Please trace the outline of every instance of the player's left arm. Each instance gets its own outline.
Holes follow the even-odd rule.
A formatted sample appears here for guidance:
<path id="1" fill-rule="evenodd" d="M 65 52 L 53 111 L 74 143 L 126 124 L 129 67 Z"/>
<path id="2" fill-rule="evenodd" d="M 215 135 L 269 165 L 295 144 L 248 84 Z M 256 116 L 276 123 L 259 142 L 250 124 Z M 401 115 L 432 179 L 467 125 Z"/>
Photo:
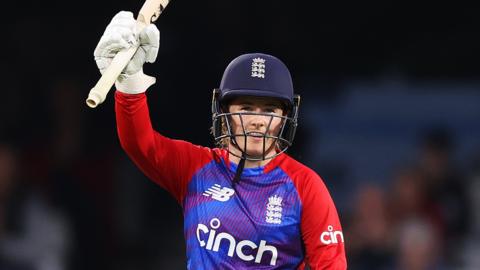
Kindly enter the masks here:
<path id="1" fill-rule="evenodd" d="M 327 188 L 320 177 L 314 173 L 308 175 L 306 181 L 302 181 L 301 190 L 299 190 L 302 202 L 302 208 L 301 227 L 302 237 L 306 250 L 306 257 L 307 263 L 312 270 L 327 269 L 331 270 L 334 269 L 342 270 L 347 268 L 344 240 L 342 229 L 336 208 Z"/>

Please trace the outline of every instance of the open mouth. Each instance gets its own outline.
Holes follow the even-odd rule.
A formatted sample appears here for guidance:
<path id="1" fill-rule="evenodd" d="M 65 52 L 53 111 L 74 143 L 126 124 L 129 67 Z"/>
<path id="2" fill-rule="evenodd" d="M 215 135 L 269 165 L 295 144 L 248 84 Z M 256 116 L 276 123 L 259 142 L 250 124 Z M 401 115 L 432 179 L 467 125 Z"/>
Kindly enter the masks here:
<path id="1" fill-rule="evenodd" d="M 257 138 L 264 138 L 265 136 L 265 134 L 260 132 L 246 132 L 246 135 L 249 136 Z"/>

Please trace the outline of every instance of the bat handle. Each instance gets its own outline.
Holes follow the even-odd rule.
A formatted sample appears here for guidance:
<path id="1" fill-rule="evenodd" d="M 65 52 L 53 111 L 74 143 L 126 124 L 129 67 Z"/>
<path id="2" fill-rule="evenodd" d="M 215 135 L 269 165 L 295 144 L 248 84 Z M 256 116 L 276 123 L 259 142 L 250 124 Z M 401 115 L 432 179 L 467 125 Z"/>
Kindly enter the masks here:
<path id="1" fill-rule="evenodd" d="M 131 59 L 137 50 L 139 46 L 133 46 L 128 49 L 121 51 L 116 54 L 108 68 L 105 71 L 102 76 L 96 84 L 90 91 L 87 99 L 86 100 L 86 104 L 91 108 L 95 108 L 104 101 L 108 93 L 118 77 Z"/>

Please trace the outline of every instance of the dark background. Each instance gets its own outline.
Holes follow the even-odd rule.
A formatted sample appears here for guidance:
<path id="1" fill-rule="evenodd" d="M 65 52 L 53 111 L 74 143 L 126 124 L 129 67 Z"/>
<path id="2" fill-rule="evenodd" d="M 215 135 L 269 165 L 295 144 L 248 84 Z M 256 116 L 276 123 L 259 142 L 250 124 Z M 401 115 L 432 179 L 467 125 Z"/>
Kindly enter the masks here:
<path id="1" fill-rule="evenodd" d="M 347 255 L 351 269 L 477 269 L 480 265 L 478 240 L 480 236 L 479 199 L 480 112 L 479 47 L 480 9 L 459 3 L 411 4 L 399 1 L 378 3 L 294 1 L 172 1 L 156 24 L 161 31 L 160 50 L 156 63 L 144 66 L 145 73 L 155 76 L 158 82 L 147 91 L 154 128 L 165 135 L 212 147 L 213 141 L 209 133 L 211 90 L 219 85 L 223 70 L 232 58 L 247 52 L 271 53 L 283 60 L 290 69 L 297 92 L 302 95 L 300 125 L 294 146 L 288 152 L 322 176 L 336 202 L 346 237 Z M 116 1 L 51 2 L 13 3 L 13 12 L 4 11 L 1 65 L 3 102 L 0 111 L 0 269 L 183 269 L 185 264 L 181 209 L 167 193 L 144 177 L 120 149 L 115 127 L 112 91 L 102 105 L 92 110 L 85 105 L 86 96 L 100 76 L 93 59 L 93 50 L 111 18 L 120 10 L 139 11 L 143 1 Z"/>

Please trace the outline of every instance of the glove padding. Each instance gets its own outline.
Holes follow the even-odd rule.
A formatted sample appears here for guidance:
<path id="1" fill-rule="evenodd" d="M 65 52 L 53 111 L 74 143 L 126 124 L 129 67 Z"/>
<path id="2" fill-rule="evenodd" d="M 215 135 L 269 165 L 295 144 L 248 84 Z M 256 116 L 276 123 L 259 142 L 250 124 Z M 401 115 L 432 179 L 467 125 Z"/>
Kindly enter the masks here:
<path id="1" fill-rule="evenodd" d="M 160 33 L 155 24 L 150 24 L 141 31 L 138 30 L 136 22 L 131 12 L 121 11 L 114 16 L 105 31 L 95 49 L 94 55 L 97 66 L 102 74 L 111 63 L 114 57 L 119 51 L 127 49 L 133 46 L 140 46 L 115 83 L 117 90 L 125 93 L 132 94 L 142 93 L 146 91 L 148 87 L 155 83 L 155 78 L 144 74 L 142 66 L 146 62 L 151 63 L 155 62 L 158 53 Z"/>

